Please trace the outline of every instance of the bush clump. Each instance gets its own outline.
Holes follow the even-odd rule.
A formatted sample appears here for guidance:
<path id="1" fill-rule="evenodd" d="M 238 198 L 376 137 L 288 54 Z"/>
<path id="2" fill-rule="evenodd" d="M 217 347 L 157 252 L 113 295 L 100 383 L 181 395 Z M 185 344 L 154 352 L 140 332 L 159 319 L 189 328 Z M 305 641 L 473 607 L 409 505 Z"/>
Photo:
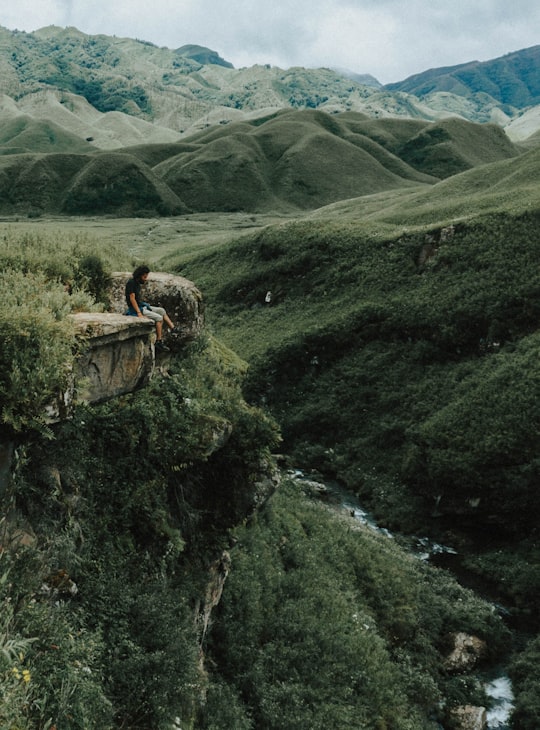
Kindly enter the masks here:
<path id="1" fill-rule="evenodd" d="M 99 254 L 87 254 L 88 242 L 85 238 L 64 236 L 53 237 L 9 232 L 0 241 L 0 285 L 4 296 L 0 317 L 0 426 L 11 432 L 20 432 L 26 429 L 43 429 L 47 419 L 47 410 L 58 396 L 69 388 L 76 350 L 75 332 L 69 314 L 76 311 L 89 311 L 103 306 L 111 266 L 122 259 L 118 251 L 98 247 Z"/>

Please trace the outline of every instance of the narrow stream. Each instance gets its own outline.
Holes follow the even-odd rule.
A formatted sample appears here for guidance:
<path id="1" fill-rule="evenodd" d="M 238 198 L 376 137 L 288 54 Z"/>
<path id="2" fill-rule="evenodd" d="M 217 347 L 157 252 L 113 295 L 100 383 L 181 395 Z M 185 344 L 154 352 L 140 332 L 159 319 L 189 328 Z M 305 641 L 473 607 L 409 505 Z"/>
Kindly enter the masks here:
<path id="1" fill-rule="evenodd" d="M 511 730 L 510 719 L 513 708 L 514 697 L 510 680 L 503 665 L 494 668 L 483 677 L 485 691 L 491 702 L 491 706 L 487 713 L 487 719 L 486 730 Z M 362 524 L 393 540 L 393 534 L 385 528 L 379 526 L 371 514 L 362 508 L 355 496 L 336 484 L 317 483 L 311 480 L 300 470 L 289 471 L 289 476 L 301 483 L 312 485 L 317 485 L 314 489 L 322 495 L 330 496 L 340 504 L 342 509 L 352 516 Z M 428 561 L 455 574 L 453 568 L 459 560 L 458 552 L 453 548 L 436 542 L 426 537 L 417 537 L 413 539 L 414 547 L 412 551 L 420 560 Z M 506 610 L 498 604 L 493 604 L 497 611 L 504 615 Z M 486 600 L 490 600 L 485 596 L 479 593 Z"/>

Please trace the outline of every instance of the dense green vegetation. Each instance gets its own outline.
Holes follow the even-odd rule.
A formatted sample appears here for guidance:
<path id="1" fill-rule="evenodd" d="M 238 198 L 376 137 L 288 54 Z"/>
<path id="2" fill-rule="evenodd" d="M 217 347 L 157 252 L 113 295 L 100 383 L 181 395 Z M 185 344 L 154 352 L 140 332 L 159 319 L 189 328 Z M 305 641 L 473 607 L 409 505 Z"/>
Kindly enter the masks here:
<path id="1" fill-rule="evenodd" d="M 539 673 L 540 661 L 540 637 L 535 637 L 528 645 L 523 653 L 515 659 L 511 667 L 511 674 L 517 694 L 517 700 L 515 710 L 513 714 L 514 726 L 520 730 L 536 730 L 540 713 L 540 678 Z"/>
<path id="2" fill-rule="evenodd" d="M 540 431 L 540 384 L 538 323 L 540 315 L 538 175 L 537 150 L 509 162 L 491 164 L 450 178 L 423 191 L 399 191 L 337 203 L 299 221 L 269 227 L 207 254 L 179 253 L 167 259 L 167 265 L 196 280 L 206 293 L 210 320 L 217 334 L 250 363 L 245 389 L 248 399 L 269 409 L 281 424 L 289 462 L 344 482 L 393 529 L 428 530 L 464 550 L 466 568 L 489 582 L 491 594 L 510 605 L 514 620 L 523 621 L 533 634 L 538 631 L 538 435 Z M 517 698 L 514 728 L 534 728 L 538 707 L 534 641 L 524 654 L 515 656 Z"/>
<path id="3" fill-rule="evenodd" d="M 0 282 L 6 298 L 0 314 L 0 336 L 2 343 L 0 351 L 0 430 L 21 432 L 32 428 L 43 429 L 46 421 L 46 409 L 57 393 L 65 391 L 68 386 L 77 347 L 73 328 L 68 316 L 71 312 L 103 308 L 107 276 L 106 271 L 126 257 L 112 247 L 107 250 L 102 246 L 101 257 L 92 251 L 96 243 L 83 236 L 66 237 L 60 236 L 50 237 L 27 234 L 20 236 L 11 231 L 5 234 L 0 242 Z"/>
<path id="4" fill-rule="evenodd" d="M 263 487 L 257 485 L 270 468 L 269 451 L 278 441 L 276 425 L 242 400 L 240 386 L 245 368 L 238 358 L 210 338 L 202 338 L 170 364 L 167 377 L 156 378 L 145 390 L 98 407 L 80 407 L 70 420 L 44 427 L 44 404 L 62 383 L 76 346 L 66 315 L 76 306 L 97 306 L 108 271 L 126 256 L 85 239 L 26 237 L 11 235 L 2 240 L 3 285 L 8 305 L 2 321 L 1 445 L 13 444 L 12 479 L 3 482 L 1 501 L 0 599 L 2 619 L 0 641 L 0 725 L 7 730 L 36 728 L 169 728 L 176 716 L 191 724 L 206 682 L 199 668 L 196 603 L 205 595 L 208 565 L 227 544 L 227 531 L 250 512 Z"/>
<path id="5" fill-rule="evenodd" d="M 173 365 L 168 378 L 155 380 L 145 391 L 105 407 L 81 409 L 72 420 L 54 428 L 54 441 L 27 443 L 16 452 L 20 463 L 8 493 L 3 495 L 4 509 L 13 511 L 4 529 L 12 536 L 17 525 L 35 535 L 35 545 L 24 548 L 12 537 L 12 550 L 3 550 L 3 606 L 13 608 L 6 626 L 6 639 L 27 645 L 7 663 L 0 688 L 4 697 L 15 682 L 14 668 L 23 667 L 32 676 L 18 704 L 10 709 L 16 719 L 4 727 L 37 728 L 157 728 L 170 727 L 175 716 L 190 723 L 205 683 L 199 671 L 198 640 L 195 628 L 196 602 L 204 593 L 207 565 L 225 543 L 227 530 L 252 508 L 259 463 L 276 438 L 272 423 L 240 401 L 236 361 L 218 348 L 202 344 Z M 214 451 L 215 433 L 230 423 L 232 434 L 225 449 Z"/>
<path id="6" fill-rule="evenodd" d="M 487 216 L 447 231 L 413 232 L 384 238 L 349 224 L 291 224 L 265 230 L 262 234 L 185 265 L 184 269 L 208 292 L 219 333 L 250 362 L 249 396 L 269 405 L 282 425 L 287 447 L 303 463 L 339 476 L 357 491 L 365 492 L 366 475 L 372 468 L 401 477 L 414 495 L 424 497 L 428 511 L 436 501 L 440 510 L 460 511 L 505 522 L 508 508 L 516 513 L 511 529 L 520 529 L 534 520 L 537 434 L 540 412 L 534 394 L 539 392 L 537 324 L 540 312 L 540 284 L 534 263 L 538 257 L 537 212 L 516 216 Z M 466 506 L 475 498 L 485 505 L 478 511 Z M 265 304 L 266 291 L 272 291 L 271 305 Z"/>
<path id="7" fill-rule="evenodd" d="M 316 220 L 273 227 L 224 249 L 182 263 L 180 267 L 208 293 L 214 323 L 222 337 L 250 362 L 249 396 L 269 405 L 282 425 L 287 449 L 304 464 L 338 476 L 359 492 L 366 493 L 366 476 L 374 468 L 400 478 L 414 495 L 424 498 L 426 510 L 458 511 L 505 522 L 508 508 L 516 515 L 510 529 L 519 529 L 534 521 L 537 435 L 540 414 L 534 394 L 539 392 L 537 325 L 540 313 L 540 285 L 535 264 L 538 257 L 538 212 L 518 214 L 489 214 L 449 227 L 418 226 L 417 230 L 352 222 L 350 216 L 343 222 Z M 399 212 L 385 208 L 385 216 L 399 219 Z M 478 510 L 467 505 L 476 499 L 483 506 Z M 436 199 L 437 186 L 424 197 Z M 266 292 L 271 291 L 271 304 L 265 303 Z"/>
<path id="8" fill-rule="evenodd" d="M 492 611 L 442 573 L 403 553 L 395 542 L 362 527 L 316 503 L 301 497 L 297 483 L 292 481 L 283 485 L 249 526 L 235 532 L 238 543 L 233 552 L 233 564 L 217 622 L 210 638 L 210 652 L 216 663 L 216 673 L 228 689 L 222 695 L 242 698 L 245 714 L 227 727 L 322 729 L 330 727 L 367 729 L 436 728 L 452 706 L 468 701 L 483 701 L 480 689 L 470 677 L 454 678 L 440 668 L 451 631 L 463 630 L 488 637 L 494 650 L 505 635 Z M 206 727 L 226 727 L 210 721 Z"/>
<path id="9" fill-rule="evenodd" d="M 2 401 L 13 405 L 3 413 L 2 440 L 14 444 L 12 474 L 1 495 L 0 602 L 2 606 L 0 657 L 0 722 L 10 730 L 141 728 L 169 729 L 177 717 L 183 727 L 208 729 L 347 726 L 360 728 L 429 729 L 457 703 L 484 700 L 480 684 L 472 677 L 453 678 L 442 669 L 451 631 L 470 631 L 488 640 L 491 660 L 505 647 L 509 636 L 491 608 L 444 576 L 409 556 L 392 542 L 355 527 L 309 499 L 294 483 L 283 485 L 260 513 L 241 526 L 268 492 L 262 483 L 271 466 L 270 452 L 280 443 L 276 424 L 241 397 L 246 363 L 207 334 L 169 362 L 166 377 L 156 377 L 146 389 L 99 406 L 78 408 L 71 420 L 40 428 L 42 401 L 25 398 L 26 390 L 42 375 L 48 393 L 58 386 L 53 373 L 74 342 L 65 322 L 70 302 L 98 307 L 110 268 L 129 264 L 120 250 L 102 249 L 89 239 L 23 237 L 12 234 L 1 242 L 7 300 L 32 289 L 33 313 L 50 345 L 43 349 L 37 332 L 19 341 L 17 350 L 28 377 L 17 398 L 10 379 L 0 382 Z M 201 629 L 211 565 L 231 543 L 231 571 L 222 608 L 209 632 Z M 10 377 L 18 368 L 16 359 L 2 363 Z M 206 672 L 200 662 L 209 657 Z"/>

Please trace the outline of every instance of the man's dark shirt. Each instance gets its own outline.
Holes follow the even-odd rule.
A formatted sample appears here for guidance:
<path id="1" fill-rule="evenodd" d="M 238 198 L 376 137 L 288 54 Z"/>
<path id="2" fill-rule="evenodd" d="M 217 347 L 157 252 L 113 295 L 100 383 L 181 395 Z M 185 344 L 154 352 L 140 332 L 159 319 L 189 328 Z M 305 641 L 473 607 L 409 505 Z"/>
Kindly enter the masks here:
<path id="1" fill-rule="evenodd" d="M 128 307 L 132 306 L 130 299 L 131 293 L 135 293 L 135 296 L 138 306 L 141 307 L 140 290 L 141 292 L 141 283 L 132 278 L 126 283 L 125 292 L 126 302 Z"/>

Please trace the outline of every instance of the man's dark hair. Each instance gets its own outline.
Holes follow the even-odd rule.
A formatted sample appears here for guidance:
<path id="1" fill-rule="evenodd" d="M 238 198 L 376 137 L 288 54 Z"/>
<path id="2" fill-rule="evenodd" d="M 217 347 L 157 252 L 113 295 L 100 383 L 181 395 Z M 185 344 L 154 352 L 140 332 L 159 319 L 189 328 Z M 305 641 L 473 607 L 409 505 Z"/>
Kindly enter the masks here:
<path id="1" fill-rule="evenodd" d="M 141 278 L 144 274 L 148 274 L 150 271 L 149 267 L 145 265 L 141 265 L 136 268 L 133 272 L 132 276 L 134 280 L 137 280 Z"/>

